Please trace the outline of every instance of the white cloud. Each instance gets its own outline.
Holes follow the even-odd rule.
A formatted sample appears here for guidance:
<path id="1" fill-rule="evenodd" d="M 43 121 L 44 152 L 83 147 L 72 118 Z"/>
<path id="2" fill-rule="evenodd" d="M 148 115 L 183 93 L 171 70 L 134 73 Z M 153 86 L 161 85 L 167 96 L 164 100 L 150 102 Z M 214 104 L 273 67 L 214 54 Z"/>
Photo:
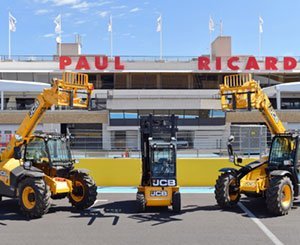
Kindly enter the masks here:
<path id="1" fill-rule="evenodd" d="M 128 7 L 125 5 L 121 5 L 119 6 L 112 6 L 111 9 L 124 9 Z"/>
<path id="2" fill-rule="evenodd" d="M 49 0 L 34 0 L 34 2 L 39 3 L 43 3 L 41 4 L 49 2 Z"/>
<path id="3" fill-rule="evenodd" d="M 49 34 L 44 34 L 43 37 L 47 38 L 51 38 L 55 36 L 55 34 L 53 33 L 47 33 Z"/>
<path id="4" fill-rule="evenodd" d="M 98 11 L 98 15 L 103 18 L 104 18 L 110 13 L 107 11 L 101 11 L 99 13 Z"/>
<path id="5" fill-rule="evenodd" d="M 73 23 L 76 25 L 78 25 L 86 23 L 88 21 L 83 20 L 79 20 Z"/>
<path id="6" fill-rule="evenodd" d="M 88 2 L 84 1 L 84 2 L 79 3 L 72 6 L 72 8 L 77 9 L 82 9 L 80 10 L 84 9 L 88 9 L 90 6 L 90 4 Z"/>
<path id="7" fill-rule="evenodd" d="M 73 13 L 66 12 L 68 13 L 64 13 L 63 16 L 63 17 L 67 18 L 73 15 L 71 14 Z"/>
<path id="8" fill-rule="evenodd" d="M 126 15 L 124 14 L 126 13 L 121 13 L 113 16 L 115 17 L 113 18 L 121 18 Z"/>
<path id="9" fill-rule="evenodd" d="M 111 1 L 102 1 L 104 2 L 94 3 L 98 6 L 102 6 L 105 5 L 112 3 Z"/>
<path id="10" fill-rule="evenodd" d="M 80 3 L 80 0 L 51 0 L 54 4 L 56 6 L 71 5 L 75 5 Z"/>
<path id="11" fill-rule="evenodd" d="M 137 7 L 132 9 L 128 12 L 130 12 L 132 13 L 140 11 L 141 9 Z"/>
<path id="12" fill-rule="evenodd" d="M 70 7 L 74 9 L 78 9 L 79 11 L 84 12 L 88 10 L 93 7 L 101 6 L 112 3 L 110 1 L 100 2 L 96 2 L 82 1 L 84 2 L 79 1 L 77 4 L 74 4 Z"/>
<path id="13" fill-rule="evenodd" d="M 48 9 L 40 9 L 35 11 L 35 15 L 43 15 L 48 13 L 52 11 Z"/>

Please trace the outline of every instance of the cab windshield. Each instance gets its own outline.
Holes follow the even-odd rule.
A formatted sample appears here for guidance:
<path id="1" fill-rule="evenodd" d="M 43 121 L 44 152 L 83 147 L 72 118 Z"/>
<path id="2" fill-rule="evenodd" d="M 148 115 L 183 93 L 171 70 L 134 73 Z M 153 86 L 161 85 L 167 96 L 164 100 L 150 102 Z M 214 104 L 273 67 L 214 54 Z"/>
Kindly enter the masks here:
<path id="1" fill-rule="evenodd" d="M 153 150 L 153 162 L 151 171 L 152 173 L 152 177 L 170 177 L 174 175 L 175 175 L 175 169 L 174 165 L 175 161 L 175 157 L 174 148 L 164 147 L 162 148 L 158 147 Z"/>
<path id="2" fill-rule="evenodd" d="M 71 155 L 68 146 L 67 141 L 63 139 L 49 139 L 47 143 L 51 160 L 53 163 L 62 162 L 67 162 L 71 161 Z"/>
<path id="3" fill-rule="evenodd" d="M 285 160 L 290 160 L 292 164 L 295 158 L 296 145 L 296 141 L 294 138 L 290 137 L 277 137 L 273 140 L 270 154 L 269 163 L 271 165 L 278 165 L 283 164 Z"/>

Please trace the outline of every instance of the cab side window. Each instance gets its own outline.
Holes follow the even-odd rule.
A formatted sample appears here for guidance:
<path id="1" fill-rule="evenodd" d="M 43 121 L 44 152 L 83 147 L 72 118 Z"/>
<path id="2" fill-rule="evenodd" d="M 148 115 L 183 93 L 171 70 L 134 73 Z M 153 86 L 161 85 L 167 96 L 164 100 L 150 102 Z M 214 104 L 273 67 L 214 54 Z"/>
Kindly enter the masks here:
<path id="1" fill-rule="evenodd" d="M 296 161 L 296 165 L 299 169 L 300 165 L 300 143 L 299 141 L 298 146 L 296 157 L 297 163 Z"/>
<path id="2" fill-rule="evenodd" d="M 47 157 L 47 155 L 45 143 L 43 139 L 39 138 L 35 138 L 27 145 L 25 154 L 25 158 L 26 160 L 30 160 L 36 162 L 41 162 L 41 160 L 43 157 Z"/>

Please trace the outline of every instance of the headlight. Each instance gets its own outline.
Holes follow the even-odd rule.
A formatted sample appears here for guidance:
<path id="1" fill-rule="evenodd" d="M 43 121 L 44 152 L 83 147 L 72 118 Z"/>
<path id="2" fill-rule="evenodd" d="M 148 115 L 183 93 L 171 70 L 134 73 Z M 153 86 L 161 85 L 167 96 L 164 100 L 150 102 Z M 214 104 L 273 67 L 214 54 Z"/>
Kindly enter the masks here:
<path id="1" fill-rule="evenodd" d="M 31 161 L 25 161 L 23 165 L 24 169 L 30 169 L 32 165 Z"/>

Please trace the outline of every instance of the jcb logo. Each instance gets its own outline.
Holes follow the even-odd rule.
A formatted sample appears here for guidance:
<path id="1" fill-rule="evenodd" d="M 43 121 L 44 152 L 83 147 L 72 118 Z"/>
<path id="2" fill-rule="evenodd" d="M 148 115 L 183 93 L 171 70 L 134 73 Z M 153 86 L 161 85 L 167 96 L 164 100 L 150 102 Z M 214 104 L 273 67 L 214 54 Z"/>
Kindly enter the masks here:
<path id="1" fill-rule="evenodd" d="M 29 113 L 29 117 L 31 118 L 33 116 L 40 104 L 38 100 L 36 100 L 34 104 L 30 110 Z"/>
<path id="2" fill-rule="evenodd" d="M 276 113 L 273 108 L 270 108 L 270 112 L 272 116 L 276 123 L 280 122 L 279 121 L 279 119 L 277 115 L 276 114 Z"/>
<path id="3" fill-rule="evenodd" d="M 153 186 L 176 186 L 176 180 L 174 179 L 154 179 L 152 182 Z"/>
<path id="4" fill-rule="evenodd" d="M 150 194 L 151 197 L 161 197 L 168 196 L 168 192 L 166 191 L 151 191 Z"/>

